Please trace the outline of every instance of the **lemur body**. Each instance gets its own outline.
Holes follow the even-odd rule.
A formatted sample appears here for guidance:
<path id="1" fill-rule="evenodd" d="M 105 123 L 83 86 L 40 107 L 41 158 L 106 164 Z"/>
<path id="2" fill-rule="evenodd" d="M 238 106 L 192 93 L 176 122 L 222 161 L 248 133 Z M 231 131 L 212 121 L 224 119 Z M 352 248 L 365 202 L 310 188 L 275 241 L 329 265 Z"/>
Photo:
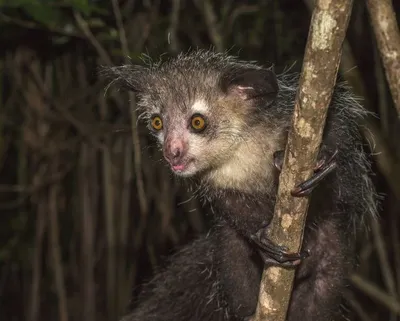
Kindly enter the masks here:
<path id="1" fill-rule="evenodd" d="M 272 218 L 279 174 L 273 163 L 279 162 L 275 152 L 284 150 L 291 119 L 298 82 L 298 76 L 287 74 L 276 76 L 271 70 L 222 54 L 202 50 L 180 55 L 166 62 L 145 67 L 128 65 L 103 69 L 103 73 L 119 85 L 138 93 L 141 116 L 157 139 L 168 163 L 177 175 L 194 178 L 198 183 L 198 196 L 212 203 L 216 223 L 210 232 L 171 257 L 170 262 L 145 288 L 136 309 L 124 321 L 170 321 L 245 320 L 253 315 L 257 304 L 260 280 L 264 264 L 275 261 L 274 255 L 270 261 L 267 253 L 260 248 L 259 232 L 267 228 Z M 329 110 L 320 157 L 324 158 L 335 153 L 336 169 L 324 178 L 312 195 L 302 248 L 310 251 L 310 257 L 302 261 L 296 273 L 296 279 L 287 320 L 333 320 L 339 310 L 341 294 L 346 284 L 346 279 L 354 266 L 355 250 L 354 246 L 357 233 L 364 228 L 368 217 L 375 215 L 374 191 L 368 176 L 369 166 L 362 148 L 362 141 L 356 125 L 358 117 L 365 113 L 350 93 L 343 87 L 337 86 Z"/>

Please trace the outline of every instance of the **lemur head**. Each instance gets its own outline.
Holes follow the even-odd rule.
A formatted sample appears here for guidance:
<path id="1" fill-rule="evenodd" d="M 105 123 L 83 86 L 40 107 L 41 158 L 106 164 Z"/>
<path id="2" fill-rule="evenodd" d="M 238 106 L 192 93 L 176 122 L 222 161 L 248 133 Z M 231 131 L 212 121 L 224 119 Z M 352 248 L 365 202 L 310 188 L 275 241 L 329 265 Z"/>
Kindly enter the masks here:
<path id="1" fill-rule="evenodd" d="M 274 72 L 251 63 L 240 61 L 233 57 L 219 53 L 199 50 L 188 54 L 182 54 L 166 62 L 144 66 L 129 65 L 102 69 L 102 73 L 121 87 L 134 91 L 139 99 L 138 105 L 141 117 L 145 119 L 152 134 L 157 138 L 165 158 L 175 173 L 181 176 L 190 176 L 203 172 L 212 172 L 233 159 L 242 145 L 258 139 L 250 129 L 265 126 L 265 118 L 278 93 L 278 84 Z"/>

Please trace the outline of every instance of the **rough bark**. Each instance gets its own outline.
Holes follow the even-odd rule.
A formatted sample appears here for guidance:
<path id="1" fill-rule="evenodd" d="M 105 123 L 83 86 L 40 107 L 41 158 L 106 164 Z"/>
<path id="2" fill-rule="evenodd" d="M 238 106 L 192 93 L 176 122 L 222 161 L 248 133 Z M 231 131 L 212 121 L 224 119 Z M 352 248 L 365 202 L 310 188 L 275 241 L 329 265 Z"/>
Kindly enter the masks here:
<path id="1" fill-rule="evenodd" d="M 310 198 L 295 198 L 291 196 L 291 190 L 299 183 L 311 177 L 312 169 L 315 165 L 325 123 L 328 108 L 333 92 L 340 60 L 342 45 L 348 25 L 352 6 L 352 0 L 318 0 L 314 9 L 306 48 L 299 88 L 296 99 L 292 128 L 289 134 L 283 167 L 280 177 L 276 206 L 269 237 L 274 242 L 287 246 L 290 251 L 296 252 L 300 250 L 303 237 L 303 232 Z M 259 301 L 254 321 L 268 320 L 281 321 L 285 320 L 294 278 L 295 271 L 276 267 L 270 267 L 264 271 L 260 289 Z"/>
<path id="2" fill-rule="evenodd" d="M 378 46 L 382 59 L 393 100 L 399 116 L 400 116 L 400 36 L 399 29 L 395 14 L 391 0 L 367 0 L 367 5 Z"/>

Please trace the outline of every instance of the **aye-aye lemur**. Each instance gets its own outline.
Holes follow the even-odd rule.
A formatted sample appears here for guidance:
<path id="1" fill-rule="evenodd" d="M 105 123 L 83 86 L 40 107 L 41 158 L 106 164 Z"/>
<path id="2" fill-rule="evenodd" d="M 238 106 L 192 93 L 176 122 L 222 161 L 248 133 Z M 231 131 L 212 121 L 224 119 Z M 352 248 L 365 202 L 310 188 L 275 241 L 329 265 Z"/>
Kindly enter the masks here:
<path id="1" fill-rule="evenodd" d="M 198 184 L 198 196 L 212 203 L 215 224 L 210 232 L 188 245 L 171 257 L 166 267 L 145 286 L 139 299 L 138 306 L 124 321 L 180 321 L 247 320 L 254 314 L 258 300 L 259 286 L 264 263 L 292 266 L 301 262 L 296 273 L 296 279 L 287 318 L 292 321 L 330 321 L 335 319 L 346 280 L 355 263 L 355 238 L 358 231 L 365 229 L 367 218 L 375 215 L 375 194 L 369 176 L 369 165 L 362 147 L 362 139 L 357 128 L 357 119 L 366 113 L 344 86 L 336 86 L 329 111 L 318 163 L 315 169 L 315 177 L 301 185 L 296 196 L 306 195 L 313 190 L 301 253 L 286 253 L 284 248 L 268 240 L 266 230 L 272 218 L 280 168 L 292 114 L 299 76 L 291 74 L 275 75 L 272 70 L 220 53 L 197 50 L 149 66 L 129 65 L 103 68 L 101 73 L 119 87 L 134 91 L 139 99 L 139 109 L 151 132 L 157 138 L 166 160 L 176 175 L 193 178 Z"/>

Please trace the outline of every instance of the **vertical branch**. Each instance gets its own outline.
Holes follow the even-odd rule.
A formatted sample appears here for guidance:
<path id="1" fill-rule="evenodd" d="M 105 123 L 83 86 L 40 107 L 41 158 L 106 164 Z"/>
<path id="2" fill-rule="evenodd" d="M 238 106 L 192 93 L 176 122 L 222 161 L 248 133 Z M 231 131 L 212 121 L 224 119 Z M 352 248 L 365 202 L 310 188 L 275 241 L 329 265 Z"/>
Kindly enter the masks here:
<path id="1" fill-rule="evenodd" d="M 274 242 L 285 245 L 290 251 L 298 252 L 301 247 L 306 216 L 310 198 L 295 198 L 291 196 L 291 190 L 299 183 L 311 177 L 313 167 L 316 161 L 328 109 L 333 92 L 340 60 L 341 49 L 349 21 L 352 5 L 352 0 L 338 0 L 334 1 L 318 0 L 312 16 L 300 82 L 295 103 L 294 114 L 286 148 L 283 169 L 280 175 L 277 199 L 274 216 L 271 224 L 269 238 Z M 259 302 L 255 317 L 255 321 L 268 320 L 285 321 L 294 279 L 295 271 L 276 267 L 270 267 L 264 271 L 260 288 Z"/>
<path id="2" fill-rule="evenodd" d="M 125 141 L 125 138 L 123 140 L 123 144 L 125 148 L 123 155 L 124 155 L 124 161 L 122 175 L 122 182 L 121 205 L 120 233 L 120 242 L 126 246 L 127 240 L 128 229 L 129 223 L 129 213 L 131 193 L 131 189 L 132 169 L 132 145 L 130 141 Z M 126 140 L 130 140 L 130 138 L 126 139 Z"/>
<path id="3" fill-rule="evenodd" d="M 0 171 L 2 167 L 1 165 L 2 165 L 3 156 L 5 156 L 6 150 L 4 142 L 5 141 L 5 137 L 3 137 L 4 132 L 3 127 L 4 129 L 4 125 L 3 123 L 4 117 L 3 113 L 5 114 L 5 111 L 4 111 L 0 112 L 0 157 Z M 2 102 L 4 101 L 3 94 L 3 88 L 4 90 L 3 81 L 3 76 L 1 72 L 0 74 L 0 101 Z"/>
<path id="4" fill-rule="evenodd" d="M 43 242 L 45 233 L 46 219 L 46 204 L 43 200 L 38 202 L 31 202 L 36 204 L 36 215 L 35 238 L 35 247 L 32 265 L 31 294 L 29 305 L 28 320 L 31 321 L 37 321 L 39 316 L 41 293 L 42 264 L 43 254 Z M 28 183 L 28 158 L 27 147 L 23 139 L 22 130 L 18 146 L 18 184 L 25 187 Z M 25 120 L 23 127 L 27 126 Z M 40 193 L 41 197 L 44 194 Z"/>
<path id="5" fill-rule="evenodd" d="M 131 92 L 129 92 L 129 96 L 131 115 L 131 119 L 132 135 L 134 147 L 134 160 L 136 179 L 136 183 L 138 191 L 140 209 L 142 215 L 147 215 L 148 209 L 148 204 L 145 192 L 142 170 L 141 153 L 141 148 L 140 139 L 136 124 L 137 124 L 136 106 L 135 101 L 135 95 Z M 129 56 L 129 50 L 127 41 L 126 34 L 123 24 L 122 17 L 119 6 L 117 0 L 112 0 L 113 9 L 117 24 L 122 50 L 125 57 L 128 58 Z"/>
<path id="6" fill-rule="evenodd" d="M 386 307 L 389 311 L 396 315 L 400 316 L 400 303 L 398 299 L 383 291 L 377 287 L 371 282 L 364 279 L 360 276 L 356 274 L 351 277 L 352 284 L 365 293 L 367 295 L 377 302 L 379 302 L 382 306 Z"/>
<path id="7" fill-rule="evenodd" d="M 64 281 L 63 263 L 62 262 L 60 240 L 59 230 L 58 215 L 58 196 L 60 188 L 59 183 L 56 183 L 49 188 L 48 196 L 49 212 L 50 234 L 51 254 L 52 254 L 55 284 L 58 298 L 59 308 L 59 321 L 68 321 L 68 316 L 67 299 L 65 286 Z M 54 162 L 52 165 L 55 174 L 58 163 Z"/>
<path id="8" fill-rule="evenodd" d="M 45 119 L 46 112 L 48 111 L 48 105 L 43 97 L 43 93 L 39 90 L 38 85 L 47 92 L 52 90 L 49 80 L 52 70 L 50 63 L 46 66 L 45 80 L 43 80 L 42 73 L 42 66 L 32 51 L 23 49 L 17 52 L 16 57 L 16 65 L 14 71 L 15 80 L 19 85 L 25 89 L 22 92 L 26 102 L 25 115 L 25 124 L 23 128 L 23 138 L 28 147 L 37 151 L 39 146 L 45 146 L 48 136 L 50 128 L 49 124 Z M 68 317 L 67 302 L 59 238 L 58 213 L 58 202 L 57 202 L 59 186 L 57 182 L 50 188 L 46 197 L 42 197 L 38 198 L 38 215 L 42 212 L 48 213 L 50 246 L 53 270 L 58 301 L 59 317 L 60 321 L 68 321 Z M 33 160 L 36 165 L 32 181 L 33 186 L 40 186 L 42 182 L 44 173 L 47 171 L 47 167 L 41 155 L 34 154 Z M 41 262 L 35 262 L 32 290 L 32 293 L 38 294 L 39 290 Z M 40 240 L 43 236 L 44 223 L 42 219 L 38 216 L 38 228 L 36 237 L 38 248 L 36 255 L 36 260 L 41 260 L 40 245 Z M 29 317 L 33 320 L 38 319 L 39 296 L 35 299 L 32 298 Z M 51 167 L 50 175 L 57 177 L 57 171 L 59 162 L 53 161 Z M 24 71 L 27 66 L 34 76 L 36 81 L 26 75 Z"/>
<path id="9" fill-rule="evenodd" d="M 113 164 L 111 158 L 111 144 L 109 139 L 106 139 L 108 148 L 104 148 L 102 151 L 103 186 L 103 196 L 105 204 L 105 222 L 107 243 L 107 297 L 109 318 L 113 318 L 115 310 L 115 295 L 116 273 L 116 252 L 115 254 L 116 247 L 115 222 L 114 209 L 115 199 L 113 174 Z M 107 116 L 107 105 L 103 97 L 99 95 L 99 103 L 102 117 L 104 121 Z"/>
<path id="10" fill-rule="evenodd" d="M 80 159 L 80 167 L 81 173 L 79 174 L 81 190 L 82 222 L 82 253 L 83 299 L 83 319 L 86 321 L 95 321 L 95 302 L 94 265 L 95 258 L 94 257 L 94 215 L 91 203 L 90 182 L 89 177 L 91 173 L 90 168 L 91 165 L 95 160 L 90 156 L 94 154 L 84 142 L 81 146 Z"/>
<path id="11" fill-rule="evenodd" d="M 41 293 L 40 289 L 42 272 L 42 263 L 43 243 L 46 221 L 46 203 L 40 200 L 37 205 L 36 229 L 35 234 L 35 251 L 32 266 L 32 275 L 31 294 L 28 321 L 36 321 L 38 320 L 40 304 Z"/>
<path id="12" fill-rule="evenodd" d="M 121 137 L 123 148 L 123 168 L 121 171 L 122 178 L 121 179 L 121 192 L 119 220 L 119 237 L 118 241 L 119 249 L 117 272 L 118 281 L 117 282 L 118 287 L 117 300 L 117 310 L 118 314 L 123 312 L 125 309 L 125 302 L 127 302 L 126 298 L 129 297 L 131 286 L 131 279 L 128 272 L 126 272 L 127 260 L 128 236 L 129 225 L 130 221 L 130 207 L 131 191 L 132 169 L 132 153 L 133 151 L 131 139 L 128 137 Z"/>
<path id="13" fill-rule="evenodd" d="M 398 228 L 400 222 L 400 218 L 396 211 L 392 211 L 391 213 L 393 218 L 393 223 L 392 220 L 390 225 L 391 227 L 391 238 L 392 244 L 400 244 L 400 232 Z M 398 246 L 393 248 L 393 254 L 392 254 L 394 265 L 394 269 L 396 284 L 397 293 L 400 293 L 400 246 L 399 248 Z"/>
<path id="14" fill-rule="evenodd" d="M 99 56 L 107 65 L 112 65 L 112 62 L 109 56 L 106 51 L 101 44 L 96 38 L 91 31 L 88 25 L 88 24 L 83 18 L 80 13 L 74 11 L 74 17 L 76 21 L 78 26 L 82 31 L 83 33 L 95 48 L 96 49 Z"/>
<path id="15" fill-rule="evenodd" d="M 397 293 L 396 289 L 395 280 L 388 256 L 388 252 L 387 248 L 385 244 L 384 238 L 380 229 L 380 224 L 379 226 L 375 221 L 374 224 L 371 224 L 372 232 L 374 236 L 374 240 L 375 246 L 380 264 L 381 269 L 384 283 L 390 295 L 397 298 Z"/>
<path id="16" fill-rule="evenodd" d="M 391 151 L 385 139 L 385 136 L 382 135 L 375 117 L 370 117 L 363 120 L 360 129 L 367 141 L 374 142 L 373 146 L 370 146 L 374 153 L 374 158 L 376 159 L 377 165 L 380 171 L 384 176 L 396 196 L 400 198 L 400 174 L 396 163 L 398 162 L 395 156 Z M 367 91 L 363 83 L 359 68 L 354 68 L 356 65 L 355 59 L 349 43 L 346 39 L 343 43 L 342 56 L 340 64 L 340 72 L 351 86 L 356 95 L 362 97 L 367 97 Z M 304 0 L 311 12 L 314 6 L 313 0 Z M 369 100 L 364 100 L 364 105 L 367 110 L 373 110 L 368 101 Z M 381 114 L 381 123 L 383 118 Z"/>
<path id="17" fill-rule="evenodd" d="M 216 47 L 217 51 L 222 52 L 224 49 L 224 43 L 222 35 L 220 28 L 220 26 L 218 23 L 218 19 L 215 12 L 212 4 L 210 0 L 204 0 L 201 5 L 202 7 L 204 17 L 208 32 L 214 46 Z"/>
<path id="18" fill-rule="evenodd" d="M 142 169 L 141 148 L 140 138 L 137 127 L 136 100 L 134 93 L 129 91 L 129 102 L 131 114 L 131 121 L 133 148 L 135 179 L 139 202 L 140 213 L 143 219 L 147 217 L 148 209 L 148 201 L 146 195 Z M 121 11 L 117 0 L 112 0 L 113 11 L 116 21 L 121 47 L 126 60 L 129 58 L 129 52 L 128 43 L 125 30 L 123 23 Z M 130 167 L 132 149 L 128 147 L 125 151 L 125 160 L 124 167 L 127 177 L 124 177 L 122 189 L 123 193 L 121 201 L 128 204 L 129 195 L 130 189 L 126 183 L 129 182 L 132 174 L 131 165 Z M 120 236 L 120 245 L 122 249 L 125 249 L 128 242 L 127 227 L 129 221 L 128 208 L 126 207 L 121 207 Z M 123 298 L 124 298 L 127 291 L 126 284 L 130 284 L 129 279 L 132 279 L 132 275 L 133 271 L 127 275 L 123 270 L 125 263 L 121 256 L 119 275 L 121 279 L 125 278 L 125 281 L 117 283 L 122 287 L 119 292 L 119 302 L 124 302 Z"/>
<path id="19" fill-rule="evenodd" d="M 391 0 L 367 0 L 367 5 L 376 39 L 377 39 L 378 46 L 382 59 L 390 89 L 392 94 L 393 100 L 399 116 L 400 118 L 400 36 L 399 29 L 394 10 L 392 5 Z"/>
<path id="20" fill-rule="evenodd" d="M 178 32 L 179 19 L 180 3 L 181 0 L 173 0 L 172 13 L 171 11 L 170 20 L 170 24 L 168 30 L 169 41 L 170 49 L 173 53 L 177 53 L 179 50 Z"/>
<path id="21" fill-rule="evenodd" d="M 76 189 L 74 197 L 80 200 L 76 206 L 81 208 L 73 212 L 81 214 L 75 219 L 82 223 L 81 234 L 82 249 L 80 259 L 81 265 L 75 264 L 82 269 L 81 277 L 82 309 L 82 313 L 84 321 L 94 321 L 96 317 L 95 277 L 94 273 L 95 263 L 95 218 L 98 211 L 93 205 L 97 200 L 98 181 L 96 181 L 98 176 L 96 162 L 97 160 L 96 149 L 83 141 L 79 147 L 79 164 L 77 172 L 78 176 L 77 180 L 80 188 Z M 87 79 L 87 67 L 82 56 L 80 54 L 73 74 L 70 67 L 71 65 L 71 56 L 63 57 L 60 62 L 65 64 L 60 66 L 58 74 L 60 75 L 60 84 L 70 83 L 77 81 L 80 88 L 87 88 L 89 85 Z"/>
<path id="22" fill-rule="evenodd" d="M 376 81 L 378 98 L 378 105 L 377 109 L 379 112 L 380 122 L 382 129 L 383 135 L 387 138 L 389 134 L 389 126 L 390 116 L 389 112 L 390 104 L 388 104 L 390 97 L 388 100 L 385 81 L 385 75 L 382 64 L 380 59 L 379 52 L 378 48 L 374 46 L 373 54 L 374 60 L 374 76 L 376 77 Z"/>

